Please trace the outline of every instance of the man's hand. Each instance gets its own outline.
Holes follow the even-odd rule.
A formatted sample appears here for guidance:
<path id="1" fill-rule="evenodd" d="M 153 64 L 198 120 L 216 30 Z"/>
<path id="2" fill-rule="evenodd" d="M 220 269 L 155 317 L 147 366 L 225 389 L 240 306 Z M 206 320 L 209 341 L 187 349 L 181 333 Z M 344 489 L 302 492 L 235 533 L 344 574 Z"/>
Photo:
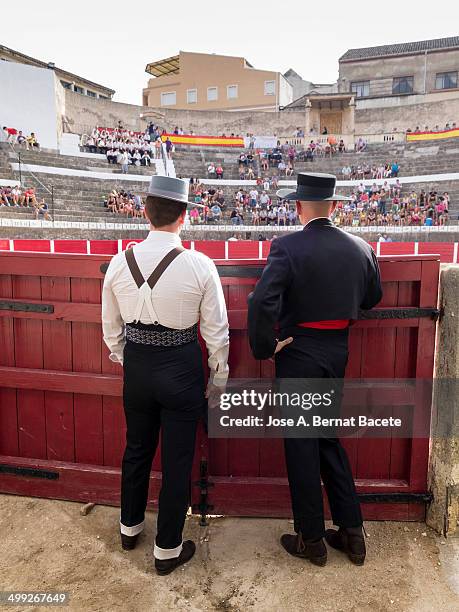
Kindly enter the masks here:
<path id="1" fill-rule="evenodd" d="M 278 339 L 274 354 L 276 354 L 282 350 L 285 346 L 289 344 L 293 341 L 293 337 L 289 337 L 284 340 L 280 341 Z"/>
<path id="2" fill-rule="evenodd" d="M 205 396 L 208 401 L 208 409 L 214 409 L 219 405 L 220 401 L 221 394 L 225 392 L 227 386 L 217 386 L 210 382 L 208 382 L 206 391 Z"/>

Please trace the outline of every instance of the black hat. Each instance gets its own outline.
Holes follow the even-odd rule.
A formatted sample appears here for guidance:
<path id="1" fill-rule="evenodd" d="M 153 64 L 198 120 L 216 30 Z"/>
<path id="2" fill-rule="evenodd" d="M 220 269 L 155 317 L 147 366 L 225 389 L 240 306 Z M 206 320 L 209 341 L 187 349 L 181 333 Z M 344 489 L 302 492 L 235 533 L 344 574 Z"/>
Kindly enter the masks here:
<path id="1" fill-rule="evenodd" d="M 347 196 L 341 195 L 335 193 L 336 178 L 334 175 L 322 173 L 299 173 L 297 179 L 297 187 L 295 191 L 286 188 L 278 190 L 275 194 L 280 198 L 289 200 L 310 201 L 341 201 L 352 200 L 352 198 Z"/>

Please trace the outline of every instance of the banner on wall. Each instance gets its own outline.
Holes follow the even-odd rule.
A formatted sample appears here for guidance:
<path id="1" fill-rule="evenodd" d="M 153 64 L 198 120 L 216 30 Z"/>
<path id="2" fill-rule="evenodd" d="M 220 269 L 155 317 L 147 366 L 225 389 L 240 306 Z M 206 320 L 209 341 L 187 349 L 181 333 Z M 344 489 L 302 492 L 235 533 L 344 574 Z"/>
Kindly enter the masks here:
<path id="1" fill-rule="evenodd" d="M 278 139 L 276 137 L 260 136 L 255 136 L 254 149 L 271 149 L 276 147 Z M 250 143 L 250 138 L 245 136 L 244 141 L 245 147 L 248 148 Z"/>
<path id="2" fill-rule="evenodd" d="M 433 132 L 429 131 L 427 132 L 407 133 L 406 138 L 407 142 L 434 140 L 450 138 L 459 137 L 459 128 L 455 129 L 452 129 L 439 132 Z"/>

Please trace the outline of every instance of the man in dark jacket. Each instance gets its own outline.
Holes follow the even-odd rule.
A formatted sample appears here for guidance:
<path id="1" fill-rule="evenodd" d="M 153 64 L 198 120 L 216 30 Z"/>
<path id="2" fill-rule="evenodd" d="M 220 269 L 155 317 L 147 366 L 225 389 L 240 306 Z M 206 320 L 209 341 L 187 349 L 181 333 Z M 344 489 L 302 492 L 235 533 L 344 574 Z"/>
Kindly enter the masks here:
<path id="1" fill-rule="evenodd" d="M 299 219 L 304 227 L 303 231 L 290 233 L 273 241 L 265 269 L 249 300 L 248 320 L 250 345 L 256 359 L 275 358 L 277 379 L 343 379 L 348 358 L 348 336 L 350 323 L 358 317 L 359 309 L 372 309 L 382 298 L 379 268 L 375 254 L 368 243 L 335 227 L 329 219 L 338 201 L 351 199 L 335 194 L 336 179 L 333 175 L 299 173 L 296 191 L 281 188 L 277 195 L 288 200 L 295 200 Z M 346 552 L 353 563 L 363 564 L 366 552 L 362 529 L 362 516 L 347 455 L 337 438 L 291 438 L 284 439 L 286 460 L 296 535 L 283 534 L 280 542 L 290 554 L 308 559 L 317 565 L 325 565 L 328 553 L 322 537 L 333 547 Z M 333 519 L 339 530 L 325 530 L 324 523 L 321 477 L 325 485 Z"/>

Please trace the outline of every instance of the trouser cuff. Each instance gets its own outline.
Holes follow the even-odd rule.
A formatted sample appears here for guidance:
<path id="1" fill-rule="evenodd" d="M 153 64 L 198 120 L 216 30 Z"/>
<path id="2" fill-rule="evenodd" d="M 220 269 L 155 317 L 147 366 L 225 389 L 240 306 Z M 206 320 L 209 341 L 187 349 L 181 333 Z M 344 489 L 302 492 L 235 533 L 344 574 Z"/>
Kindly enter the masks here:
<path id="1" fill-rule="evenodd" d="M 180 555 L 183 545 L 183 541 L 178 547 L 170 549 L 166 549 L 158 547 L 155 543 L 154 548 L 154 557 L 159 560 L 166 560 L 176 558 Z"/>
<path id="2" fill-rule="evenodd" d="M 133 526 L 127 526 L 123 525 L 120 520 L 120 530 L 123 535 L 132 536 L 138 535 L 141 531 L 143 531 L 145 525 L 145 521 Z"/>

